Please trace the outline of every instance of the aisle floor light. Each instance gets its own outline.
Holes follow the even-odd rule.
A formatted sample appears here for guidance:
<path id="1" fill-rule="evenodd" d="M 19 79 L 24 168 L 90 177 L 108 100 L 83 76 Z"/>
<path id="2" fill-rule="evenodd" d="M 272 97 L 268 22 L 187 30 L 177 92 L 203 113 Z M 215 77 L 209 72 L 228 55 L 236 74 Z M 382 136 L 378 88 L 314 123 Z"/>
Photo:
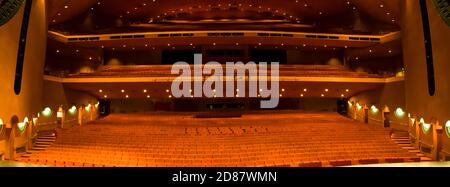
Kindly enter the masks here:
<path id="1" fill-rule="evenodd" d="M 397 108 L 395 112 L 396 116 L 400 118 L 404 117 L 405 113 L 402 108 Z"/>
<path id="2" fill-rule="evenodd" d="M 3 120 L 0 118 L 0 132 L 1 134 L 4 124 Z"/>
<path id="3" fill-rule="evenodd" d="M 446 130 L 448 136 L 450 137 L 450 120 L 448 121 L 447 121 L 445 126 Z"/>
<path id="4" fill-rule="evenodd" d="M 20 132 L 24 132 L 26 128 L 26 126 L 29 121 L 28 117 L 25 117 L 24 121 L 17 124 L 17 126 Z"/>
<path id="5" fill-rule="evenodd" d="M 420 121 L 420 122 L 422 125 L 422 129 L 425 134 L 428 133 L 431 127 L 431 124 L 427 123 L 425 123 L 425 121 L 422 117 Z"/>
<path id="6" fill-rule="evenodd" d="M 52 110 L 48 107 L 47 107 L 43 110 L 42 114 L 47 117 L 51 116 L 52 112 Z"/>
<path id="7" fill-rule="evenodd" d="M 68 110 L 71 115 L 74 115 L 77 111 L 77 110 L 76 106 L 73 106 Z"/>
<path id="8" fill-rule="evenodd" d="M 362 107 L 358 102 L 357 104 L 357 109 L 360 110 L 362 109 Z"/>
<path id="9" fill-rule="evenodd" d="M 91 104 L 88 104 L 85 108 L 86 111 L 89 112 L 90 112 L 91 106 Z"/>
<path id="10" fill-rule="evenodd" d="M 374 105 L 372 105 L 371 108 L 372 113 L 378 113 L 379 111 L 379 109 Z"/>

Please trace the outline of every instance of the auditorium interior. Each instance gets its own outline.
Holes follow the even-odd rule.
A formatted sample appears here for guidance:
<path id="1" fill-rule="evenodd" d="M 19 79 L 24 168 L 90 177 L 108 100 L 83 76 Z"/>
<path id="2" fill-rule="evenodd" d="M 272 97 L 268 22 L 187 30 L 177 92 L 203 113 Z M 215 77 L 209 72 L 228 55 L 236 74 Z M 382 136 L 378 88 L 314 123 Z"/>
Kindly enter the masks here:
<path id="1" fill-rule="evenodd" d="M 450 31 L 450 0 L 181 0 L 37 0 L 0 0 L 0 166 L 49 167 L 317 167 L 450 166 L 450 83 Z M 235 90 L 236 97 L 175 97 L 171 90 L 172 83 L 178 76 L 171 71 L 175 63 L 182 61 L 190 66 L 195 64 L 194 54 L 201 54 L 204 63 L 214 61 L 224 67 L 227 62 L 254 62 L 259 66 L 264 62 L 278 62 L 279 96 L 279 104 L 274 109 L 261 109 L 260 102 L 266 97 L 259 95 L 252 97 L 247 89 Z M 206 74 L 195 80 L 202 81 L 212 75 Z"/>

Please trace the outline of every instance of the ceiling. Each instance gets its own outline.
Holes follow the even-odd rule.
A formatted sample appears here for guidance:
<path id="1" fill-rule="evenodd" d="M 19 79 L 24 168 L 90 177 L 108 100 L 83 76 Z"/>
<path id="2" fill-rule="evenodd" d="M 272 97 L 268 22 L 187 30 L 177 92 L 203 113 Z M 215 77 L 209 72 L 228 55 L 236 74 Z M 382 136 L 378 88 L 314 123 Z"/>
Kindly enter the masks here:
<path id="1" fill-rule="evenodd" d="M 51 31 L 56 31 L 65 35 L 123 33 L 144 30 L 149 32 L 187 30 L 209 30 L 226 29 L 230 25 L 230 29 L 246 29 L 294 31 L 307 31 L 313 33 L 347 33 L 360 32 L 362 28 L 372 30 L 368 35 L 383 35 L 382 31 L 390 32 L 399 30 L 399 0 L 253 0 L 127 0 L 125 4 L 123 0 L 48 0 L 48 17 Z M 148 40 L 150 39 L 106 41 L 93 41 L 70 44 L 53 40 L 49 36 L 48 53 L 52 56 L 88 60 L 101 59 L 101 51 L 128 50 L 126 51 L 140 50 L 200 48 L 205 45 L 246 45 L 252 48 L 310 50 L 333 50 L 344 51 L 348 60 L 353 61 L 376 57 L 388 57 L 401 55 L 401 40 L 376 45 L 359 42 L 311 40 L 271 39 L 253 39 L 249 37 L 221 38 L 212 39 L 210 38 L 164 39 Z M 340 29 L 341 25 L 351 25 L 350 31 Z"/>
<path id="2" fill-rule="evenodd" d="M 401 0 L 285 0 L 281 1 L 275 0 L 229 0 L 225 1 L 209 0 L 127 0 L 125 4 L 123 0 L 48 0 L 49 5 L 48 12 L 49 22 L 53 28 L 57 28 L 63 25 L 66 30 L 76 30 L 82 26 L 90 25 L 92 30 L 123 26 L 131 27 L 136 24 L 169 23 L 179 23 L 184 20 L 194 21 L 212 21 L 219 24 L 222 19 L 267 20 L 282 20 L 298 24 L 311 24 L 315 25 L 328 22 L 333 23 L 338 23 L 348 21 L 345 16 L 352 14 L 362 14 L 362 17 L 369 17 L 373 20 L 388 25 L 397 25 L 399 16 L 398 4 Z"/>
<path id="3" fill-rule="evenodd" d="M 135 33 L 139 31 L 146 32 L 232 30 L 257 30 L 316 33 L 349 34 L 360 34 L 368 36 L 379 36 L 394 32 L 399 31 L 399 4 L 401 0 L 241 0 L 126 0 L 59 0 L 48 0 L 48 21 L 50 25 L 50 30 L 68 37 L 78 35 L 94 35 Z M 343 51 L 347 59 L 351 62 L 376 57 L 389 57 L 401 55 L 401 40 L 397 39 L 392 42 L 377 44 L 365 44 L 361 42 L 315 40 L 273 39 L 266 39 L 246 37 L 226 38 L 219 37 L 214 39 L 198 37 L 179 39 L 128 39 L 67 43 L 56 40 L 49 36 L 48 53 L 58 59 L 72 59 L 100 62 L 104 51 L 121 51 L 175 49 L 201 48 L 202 46 L 231 45 L 239 45 L 251 48 L 274 49 L 282 48 L 292 50 L 319 51 Z M 65 84 L 67 88 L 85 91 L 99 98 L 148 98 L 163 98 L 170 99 L 168 93 L 164 91 L 169 88 L 170 84 L 141 83 L 99 83 Z M 285 91 L 281 93 L 283 97 L 297 98 L 302 97 L 319 97 L 335 98 L 348 97 L 363 91 L 381 88 L 383 83 L 325 83 L 305 82 L 291 83 L 285 82 L 280 85 Z"/>

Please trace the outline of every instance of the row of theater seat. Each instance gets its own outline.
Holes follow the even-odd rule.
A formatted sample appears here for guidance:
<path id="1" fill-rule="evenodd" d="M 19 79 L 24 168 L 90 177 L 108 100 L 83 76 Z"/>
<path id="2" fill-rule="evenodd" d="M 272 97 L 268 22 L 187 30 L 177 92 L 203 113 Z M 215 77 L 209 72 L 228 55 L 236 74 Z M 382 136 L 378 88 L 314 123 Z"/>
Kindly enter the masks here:
<path id="1" fill-rule="evenodd" d="M 24 162 L 54 166 L 154 166 L 158 167 L 175 166 L 286 166 L 335 166 L 372 163 L 418 161 L 417 155 L 402 149 L 390 139 L 389 132 L 385 129 L 366 125 L 351 121 L 334 114 L 307 114 L 297 113 L 285 114 L 281 113 L 268 115 L 260 114 L 245 115 L 239 119 L 231 119 L 219 122 L 213 119 L 196 119 L 184 113 L 167 115 L 149 114 L 143 114 L 113 115 L 99 121 L 84 126 L 58 131 L 58 138 L 54 145 L 44 151 L 34 154 L 30 157 L 22 160 Z"/>

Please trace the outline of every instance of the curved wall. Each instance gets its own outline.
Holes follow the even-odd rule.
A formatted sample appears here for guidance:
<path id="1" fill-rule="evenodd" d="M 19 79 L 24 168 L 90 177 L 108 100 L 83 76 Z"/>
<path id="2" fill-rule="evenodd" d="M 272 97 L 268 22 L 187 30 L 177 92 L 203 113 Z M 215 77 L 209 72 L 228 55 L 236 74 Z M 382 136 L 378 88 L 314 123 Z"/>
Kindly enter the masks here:
<path id="1" fill-rule="evenodd" d="M 419 2 L 418 0 L 406 0 L 402 2 L 402 23 L 403 49 L 406 72 L 406 97 L 407 109 L 411 114 L 422 117 L 427 121 L 435 118 L 443 123 L 450 119 L 450 62 L 450 29 L 440 17 L 437 11 L 431 1 L 427 1 L 427 4 L 430 24 L 433 50 L 434 66 L 436 85 L 436 95 L 430 96 L 428 92 L 427 74 L 426 67 L 426 58 L 424 40 L 424 35 L 422 25 L 417 23 L 422 23 Z"/>
<path id="2" fill-rule="evenodd" d="M 34 0 L 31 14 L 27 40 L 23 73 L 22 87 L 22 91 L 18 96 L 14 92 L 14 86 L 15 72 L 17 60 L 17 51 L 19 47 L 19 40 L 23 11 L 23 6 L 17 15 L 9 22 L 0 28 L 0 55 L 1 59 L 0 68 L 0 79 L 1 80 L 0 89 L 0 117 L 9 124 L 11 117 L 16 116 L 20 119 L 27 117 L 32 117 L 33 114 L 37 114 L 41 109 L 41 99 L 43 79 L 42 79 L 45 57 L 47 26 L 46 28 L 45 5 L 45 0 Z"/>
<path id="3" fill-rule="evenodd" d="M 42 110 L 41 105 L 42 98 L 43 70 L 45 59 L 45 55 L 47 36 L 46 9 L 46 0 L 34 0 L 32 6 L 28 30 L 28 34 L 26 46 L 23 72 L 22 87 L 22 92 L 17 96 L 14 91 L 14 84 L 17 59 L 19 44 L 19 40 L 25 3 L 22 6 L 19 12 L 7 23 L 0 27 L 0 112 L 0 116 L 6 124 L 11 125 L 13 117 L 17 117 L 18 121 L 23 121 L 26 116 L 31 120 L 38 112 Z M 25 142 L 22 134 L 18 134 L 14 144 L 19 146 Z M 4 144 L 6 138 L 5 133 L 0 136 L 0 145 Z M 1 151 L 6 146 L 0 146 Z"/>
<path id="4" fill-rule="evenodd" d="M 435 82 L 436 88 L 434 96 L 430 96 L 428 90 L 426 56 L 425 39 L 419 0 L 405 0 L 401 2 L 402 35 L 403 39 L 403 50 L 406 73 L 405 91 L 407 112 L 411 113 L 411 116 L 416 119 L 424 118 L 426 123 L 432 123 L 437 120 L 443 127 L 450 118 L 450 37 L 450 28 L 440 16 L 431 0 L 426 1 L 428 12 L 429 21 L 434 63 Z M 433 133 L 421 134 L 420 139 L 430 146 L 433 136 L 440 141 L 439 149 L 450 157 L 450 136 L 447 136 L 446 132 L 437 135 Z"/>

